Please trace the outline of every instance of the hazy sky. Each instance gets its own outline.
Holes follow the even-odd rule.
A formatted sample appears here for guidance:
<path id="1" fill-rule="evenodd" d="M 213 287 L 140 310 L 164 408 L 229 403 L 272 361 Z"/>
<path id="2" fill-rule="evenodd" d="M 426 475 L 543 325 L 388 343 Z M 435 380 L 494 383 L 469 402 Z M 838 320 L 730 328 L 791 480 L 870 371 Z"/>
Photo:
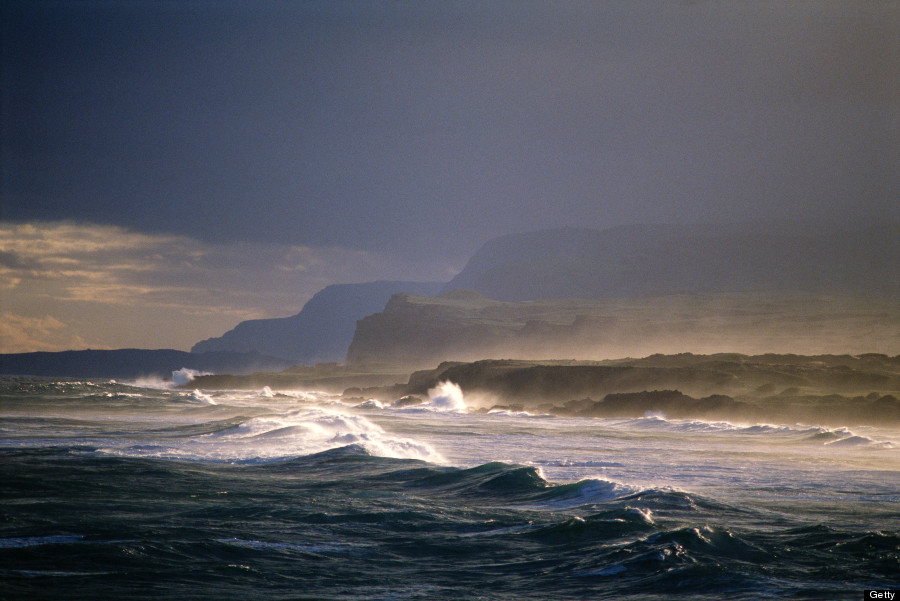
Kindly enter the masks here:
<path id="1" fill-rule="evenodd" d="M 2 0 L 2 39 L 2 190 L 0 222 L 0 352 L 122 346 L 187 348 L 201 338 L 220 334 L 245 318 L 295 314 L 311 295 L 326 284 L 387 278 L 447 280 L 480 244 L 500 234 L 566 225 L 599 228 L 628 223 L 781 220 L 869 223 L 900 221 L 900 1 L 856 1 L 445 1 L 147 1 L 21 2 Z"/>

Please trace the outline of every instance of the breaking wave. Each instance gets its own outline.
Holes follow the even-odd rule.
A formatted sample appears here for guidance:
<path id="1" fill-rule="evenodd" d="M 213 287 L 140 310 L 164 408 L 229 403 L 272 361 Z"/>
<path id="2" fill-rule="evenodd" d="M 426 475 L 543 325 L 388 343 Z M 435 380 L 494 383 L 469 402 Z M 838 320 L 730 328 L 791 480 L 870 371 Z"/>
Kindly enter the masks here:
<path id="1" fill-rule="evenodd" d="M 358 445 L 374 456 L 407 459 L 416 459 L 436 463 L 444 462 L 443 457 L 430 446 L 410 438 L 389 434 L 383 428 L 363 417 L 329 408 L 309 407 L 280 414 L 273 414 L 223 422 L 218 430 L 184 440 L 181 444 L 174 444 L 171 439 L 162 444 L 150 445 L 145 444 L 128 446 L 120 452 L 127 455 L 239 462 L 260 462 L 309 455 L 344 446 Z"/>
<path id="2" fill-rule="evenodd" d="M 621 429 L 632 429 L 688 434 L 698 433 L 705 434 L 721 434 L 739 436 L 746 436 L 758 439 L 782 440 L 786 442 L 808 442 L 830 446 L 853 447 L 853 446 L 889 449 L 898 447 L 896 442 L 880 440 L 852 431 L 846 427 L 828 427 L 804 424 L 785 425 L 781 424 L 737 424 L 728 422 L 679 419 L 669 419 L 657 413 L 640 418 L 612 418 L 601 421 Z"/>
<path id="3" fill-rule="evenodd" d="M 433 411 L 463 413 L 468 411 L 461 388 L 456 384 L 448 381 L 444 381 L 428 391 L 428 400 L 417 408 L 432 410 Z"/>

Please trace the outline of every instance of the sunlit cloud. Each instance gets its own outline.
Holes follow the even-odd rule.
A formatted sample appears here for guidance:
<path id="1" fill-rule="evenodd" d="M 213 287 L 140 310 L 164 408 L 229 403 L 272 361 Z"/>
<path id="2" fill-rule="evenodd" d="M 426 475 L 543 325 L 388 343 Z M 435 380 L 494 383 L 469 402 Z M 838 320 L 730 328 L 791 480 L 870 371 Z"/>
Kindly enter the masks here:
<path id="1" fill-rule="evenodd" d="M 51 316 L 32 318 L 6 312 L 2 312 L 0 316 L 0 349 L 8 353 L 43 351 L 53 351 L 68 348 L 85 348 L 88 344 L 70 326 Z"/>
<path id="2" fill-rule="evenodd" d="M 182 236 L 133 232 L 122 227 L 64 222 L 19 224 L 0 223 L 0 289 L 3 293 L 4 329 L 2 352 L 64 348 L 93 343 L 96 347 L 137 346 L 169 346 L 186 349 L 202 338 L 219 335 L 245 319 L 294 315 L 312 295 L 329 284 L 370 281 L 378 279 L 448 280 L 448 266 L 401 260 L 390 254 L 331 247 L 319 248 L 242 242 L 213 244 Z"/>

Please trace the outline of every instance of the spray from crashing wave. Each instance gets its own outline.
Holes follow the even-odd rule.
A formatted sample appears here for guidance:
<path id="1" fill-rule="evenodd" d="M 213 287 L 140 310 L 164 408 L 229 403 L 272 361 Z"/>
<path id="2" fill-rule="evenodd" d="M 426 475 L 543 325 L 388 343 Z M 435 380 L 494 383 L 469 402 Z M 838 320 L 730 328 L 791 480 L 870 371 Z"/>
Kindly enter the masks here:
<path id="1" fill-rule="evenodd" d="M 437 411 L 465 413 L 467 409 L 462 390 L 457 384 L 448 381 L 444 381 L 428 391 L 429 400 L 422 406 Z"/>
<path id="2" fill-rule="evenodd" d="M 180 369 L 172 372 L 172 379 L 174 386 L 178 387 L 187 385 L 194 380 L 194 378 L 200 375 L 209 375 L 204 372 L 197 371 L 189 368 L 184 367 Z"/>
<path id="3" fill-rule="evenodd" d="M 218 403 L 213 398 L 213 397 L 198 390 L 194 390 L 189 397 L 194 401 L 209 405 L 217 405 Z"/>

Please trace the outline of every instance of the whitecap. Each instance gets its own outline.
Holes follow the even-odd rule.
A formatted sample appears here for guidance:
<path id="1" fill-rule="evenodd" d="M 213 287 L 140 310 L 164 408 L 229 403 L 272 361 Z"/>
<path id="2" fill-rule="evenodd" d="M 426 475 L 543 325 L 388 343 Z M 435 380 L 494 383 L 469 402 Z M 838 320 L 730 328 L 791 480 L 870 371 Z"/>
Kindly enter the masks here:
<path id="1" fill-rule="evenodd" d="M 494 416 L 517 417 L 553 417 L 549 414 L 536 414 L 525 411 L 518 411 L 506 409 L 492 409 L 487 412 L 488 415 Z"/>
<path id="2" fill-rule="evenodd" d="M 377 409 L 379 410 L 384 409 L 384 404 L 379 401 L 375 399 L 369 399 L 355 406 L 356 408 L 363 409 Z"/>
<path id="3" fill-rule="evenodd" d="M 326 407 L 305 407 L 283 413 L 265 415 L 249 418 L 229 428 L 193 439 L 174 452 L 200 458 L 245 461 L 268 460 L 309 455 L 349 445 L 359 445 L 375 456 L 405 459 L 416 459 L 436 463 L 445 463 L 444 457 L 428 444 L 386 432 L 382 427 L 363 417 L 336 406 Z"/>
<path id="4" fill-rule="evenodd" d="M 175 386 L 185 386 L 195 379 L 197 375 L 204 375 L 200 372 L 189 368 L 184 367 L 180 369 L 172 372 L 172 380 Z"/>
<path id="5" fill-rule="evenodd" d="M 871 445 L 877 443 L 873 439 L 863 436 L 853 435 L 842 439 L 826 443 L 824 444 L 831 447 L 836 446 L 844 447 L 863 446 Z"/>
<path id="6" fill-rule="evenodd" d="M 467 408 L 462 391 L 459 385 L 448 381 L 444 381 L 428 391 L 429 400 L 418 407 L 435 411 L 448 412 L 467 412 Z"/>
<path id="7" fill-rule="evenodd" d="M 218 403 L 209 395 L 205 394 L 199 390 L 195 389 L 190 395 L 192 400 L 203 403 L 209 405 L 217 405 Z"/>

